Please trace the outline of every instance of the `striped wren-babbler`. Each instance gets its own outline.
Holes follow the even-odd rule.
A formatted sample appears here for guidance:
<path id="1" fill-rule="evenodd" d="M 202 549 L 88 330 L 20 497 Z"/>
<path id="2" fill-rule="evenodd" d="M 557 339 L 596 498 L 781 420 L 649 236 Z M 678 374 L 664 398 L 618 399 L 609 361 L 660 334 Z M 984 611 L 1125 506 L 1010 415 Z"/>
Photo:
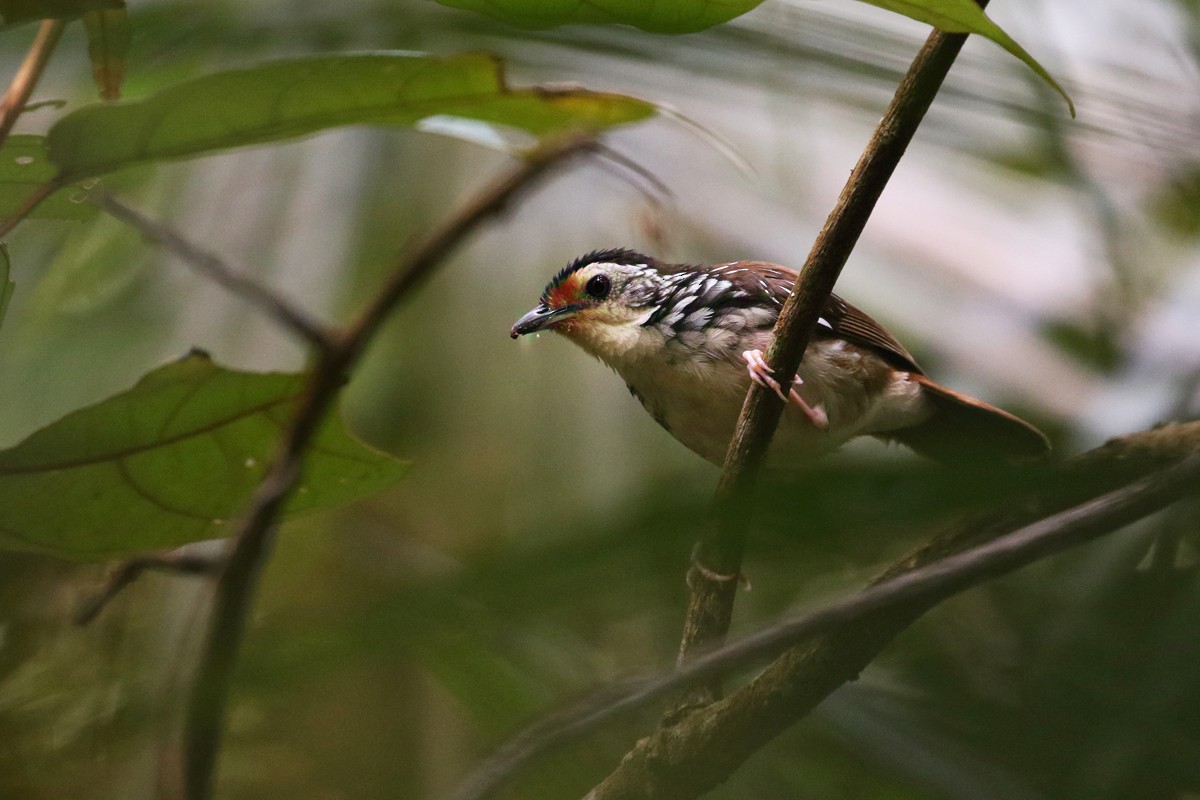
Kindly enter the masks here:
<path id="1" fill-rule="evenodd" d="M 950 463 L 1031 460 L 1047 454 L 1049 442 L 1035 427 L 1004 411 L 928 379 L 909 352 L 875 320 L 835 295 L 830 297 L 786 397 L 764 360 L 777 316 L 798 275 L 793 270 L 766 262 L 742 261 L 710 267 L 665 264 L 629 249 L 593 251 L 559 271 L 544 289 L 539 304 L 511 327 L 512 338 L 547 329 L 563 335 L 614 369 L 654 419 L 688 448 L 714 464 L 721 465 L 751 380 L 772 389 L 787 403 L 767 459 L 771 466 L 784 466 L 833 450 L 851 438 L 866 435 L 898 441 L 931 458 Z"/>

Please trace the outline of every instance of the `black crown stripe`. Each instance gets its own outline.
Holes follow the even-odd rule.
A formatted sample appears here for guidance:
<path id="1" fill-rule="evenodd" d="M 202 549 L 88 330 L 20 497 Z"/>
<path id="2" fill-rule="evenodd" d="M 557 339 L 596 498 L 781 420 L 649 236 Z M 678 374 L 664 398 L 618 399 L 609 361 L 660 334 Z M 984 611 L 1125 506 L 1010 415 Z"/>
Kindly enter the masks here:
<path id="1" fill-rule="evenodd" d="M 562 283 L 569 275 L 586 266 L 596 263 L 612 263 L 633 266 L 643 265 L 651 266 L 655 263 L 652 258 L 633 250 L 625 248 L 611 248 L 594 250 L 575 259 L 553 276 L 540 297 L 543 302 L 547 301 L 553 289 Z"/>

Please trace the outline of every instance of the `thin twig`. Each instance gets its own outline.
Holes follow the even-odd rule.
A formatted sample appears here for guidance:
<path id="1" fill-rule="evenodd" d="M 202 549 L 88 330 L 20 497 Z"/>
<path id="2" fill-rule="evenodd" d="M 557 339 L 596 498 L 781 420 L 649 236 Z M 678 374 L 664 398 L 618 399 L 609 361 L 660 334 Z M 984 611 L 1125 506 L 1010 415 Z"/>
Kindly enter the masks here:
<path id="1" fill-rule="evenodd" d="M 66 25 L 65 20 L 42 20 L 30 49 L 0 102 L 0 148 L 4 144 L 16 121 L 25 108 L 32 93 Z M 0 221 L 0 238 L 6 236 L 43 201 L 64 185 L 57 177 L 42 184 L 23 200 L 20 206 L 14 213 Z"/>
<path id="2" fill-rule="evenodd" d="M 789 384 L 830 294 L 875 205 L 965 41 L 966 34 L 945 34 L 934 30 L 911 65 L 813 245 L 800 276 L 779 315 L 767 359 L 783 386 Z M 750 495 L 784 406 L 773 392 L 752 384 L 745 400 L 725 461 L 716 496 L 718 510 L 716 530 L 703 539 L 698 560 L 708 569 L 692 571 L 692 590 L 679 653 L 680 661 L 723 640 L 729 628 L 738 583 L 712 577 L 737 575 L 740 571 L 749 521 L 745 513 L 734 513 Z"/>
<path id="3" fill-rule="evenodd" d="M 606 145 L 598 143 L 595 148 L 596 154 L 600 157 L 644 180 L 647 185 L 633 184 L 648 200 L 657 204 L 661 202 L 660 198 L 673 198 L 674 194 L 668 185 L 648 168 L 640 164 L 636 161 Z M 621 173 L 613 171 L 615 175 L 631 183 L 630 179 Z"/>
<path id="4" fill-rule="evenodd" d="M 969 550 L 943 558 L 805 614 L 800 615 L 691 659 L 666 676 L 629 682 L 589 698 L 540 721 L 508 741 L 468 777 L 453 794 L 454 800 L 482 800 L 493 795 L 514 773 L 537 756 L 572 743 L 613 717 L 645 706 L 684 686 L 712 679 L 750 665 L 820 633 L 861 621 L 872 614 L 915 603 L 926 609 L 955 594 L 1059 552 L 1084 543 L 1136 521 L 1184 497 L 1200 494 L 1200 455 L 1194 455 L 1170 467 Z M 596 799 L 609 796 L 596 791 Z"/>
<path id="5" fill-rule="evenodd" d="M 400 263 L 376 296 L 346 330 L 340 343 L 348 358 L 355 358 L 399 300 L 427 277 L 432 270 L 463 237 L 466 223 L 472 228 L 480 220 L 500 212 L 522 189 L 568 157 L 593 150 L 598 144 L 592 135 L 582 134 L 557 140 L 537 148 L 527 155 L 523 164 L 482 193 L 460 211 L 451 223 L 434 232 L 417 252 Z"/>
<path id="6" fill-rule="evenodd" d="M 122 590 L 139 578 L 144 571 L 150 570 L 170 572 L 188 575 L 215 575 L 223 563 L 223 556 L 204 555 L 177 551 L 138 555 L 121 562 L 110 574 L 101 588 L 82 602 L 77 610 L 74 621 L 80 626 L 90 624 Z"/>
<path id="7" fill-rule="evenodd" d="M 276 292 L 260 284 L 245 274 L 234 270 L 214 254 L 193 244 L 169 226 L 153 220 L 119 201 L 109 193 L 101 191 L 93 194 L 90 200 L 114 218 L 136 229 L 145 239 L 170 251 L 196 271 L 265 312 L 268 317 L 305 340 L 319 350 L 328 350 L 332 345 L 332 337 L 325 327 L 306 312 L 292 304 Z"/>
<path id="8" fill-rule="evenodd" d="M 0 239 L 6 236 L 38 206 L 51 195 L 65 185 L 60 179 L 56 177 L 39 185 L 22 201 L 20 206 L 8 217 L 0 221 Z"/>
<path id="9" fill-rule="evenodd" d="M 48 19 L 41 22 L 34 40 L 25 58 L 16 73 L 0 103 L 0 147 L 2 147 L 17 119 L 23 111 L 53 52 L 66 25 L 65 21 L 56 19 Z"/>
<path id="10" fill-rule="evenodd" d="M 400 258 L 382 287 L 357 319 L 333 340 L 332 348 L 319 352 L 304 393 L 281 442 L 280 449 L 254 495 L 233 542 L 233 548 L 217 586 L 212 614 L 186 713 L 182 743 L 183 785 L 180 793 L 185 800 L 206 800 L 210 797 L 231 674 L 238 653 L 258 577 L 266 561 L 283 506 L 301 475 L 305 452 L 315 432 L 329 410 L 347 374 L 388 315 L 413 287 L 419 284 L 447 254 L 483 222 L 502 211 L 507 204 L 564 160 L 594 146 L 593 137 L 578 137 L 549 143 L 531 152 L 523 163 L 489 186 L 425 240 L 411 255 Z"/>

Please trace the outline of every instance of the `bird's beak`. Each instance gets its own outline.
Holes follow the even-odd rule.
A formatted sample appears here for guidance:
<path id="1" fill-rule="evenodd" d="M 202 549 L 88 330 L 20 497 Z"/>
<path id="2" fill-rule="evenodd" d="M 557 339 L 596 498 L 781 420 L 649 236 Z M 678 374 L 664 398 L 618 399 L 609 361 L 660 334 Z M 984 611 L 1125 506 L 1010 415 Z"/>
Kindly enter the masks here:
<path id="1" fill-rule="evenodd" d="M 545 329 L 554 323 L 573 316 L 578 312 L 578 308 L 570 305 L 557 308 L 551 308 L 542 303 L 520 318 L 512 327 L 510 332 L 511 338 L 515 339 L 522 335 L 533 333 Z"/>

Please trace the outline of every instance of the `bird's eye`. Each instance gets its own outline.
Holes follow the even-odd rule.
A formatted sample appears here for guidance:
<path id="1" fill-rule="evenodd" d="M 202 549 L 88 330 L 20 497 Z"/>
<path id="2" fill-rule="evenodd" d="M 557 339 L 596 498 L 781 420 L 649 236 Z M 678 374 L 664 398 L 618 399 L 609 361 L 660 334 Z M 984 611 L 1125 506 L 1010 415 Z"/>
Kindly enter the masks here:
<path id="1" fill-rule="evenodd" d="M 588 280 L 584 288 L 584 292 L 593 299 L 602 300 L 606 298 L 611 290 L 611 282 L 607 275 L 597 274 Z"/>

